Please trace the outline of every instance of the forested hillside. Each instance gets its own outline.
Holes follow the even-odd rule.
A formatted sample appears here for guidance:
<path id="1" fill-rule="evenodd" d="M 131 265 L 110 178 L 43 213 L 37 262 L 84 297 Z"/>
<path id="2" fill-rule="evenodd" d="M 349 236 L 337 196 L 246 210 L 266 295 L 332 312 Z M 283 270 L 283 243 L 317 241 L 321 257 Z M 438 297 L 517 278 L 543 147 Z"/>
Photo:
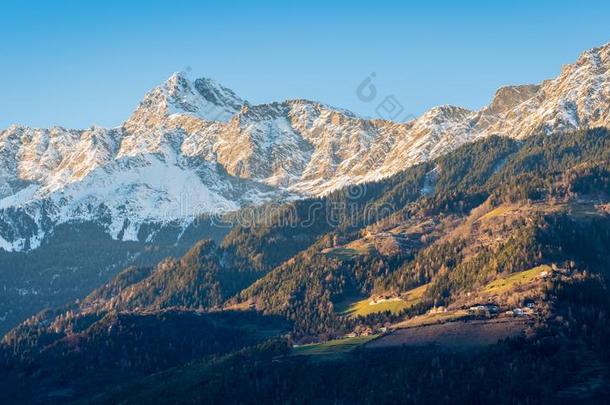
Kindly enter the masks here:
<path id="1" fill-rule="evenodd" d="M 494 136 L 465 146 L 435 160 L 409 168 L 385 180 L 333 192 L 327 196 L 253 210 L 255 222 L 237 224 L 221 242 L 199 241 L 180 258 L 167 258 L 155 266 L 129 267 L 80 302 L 40 313 L 6 334 L 1 350 L 7 384 L 26 388 L 40 379 L 42 388 L 33 393 L 38 400 L 51 391 L 62 401 L 87 393 L 101 403 L 112 403 L 123 397 L 133 404 L 163 396 L 165 402 L 282 402 L 307 398 L 333 403 L 345 399 L 389 402 L 400 397 L 412 402 L 447 402 L 446 395 L 467 402 L 543 402 L 579 399 L 595 401 L 608 392 L 608 352 L 603 343 L 610 334 L 610 296 L 606 284 L 610 265 L 610 133 L 602 128 L 535 137 L 519 141 Z M 495 345 L 465 350 L 431 348 L 431 331 L 447 326 L 467 335 L 470 327 L 509 330 L 508 335 L 490 335 Z M 359 346 L 327 357 L 301 354 L 291 346 L 314 342 L 306 351 L 340 350 L 342 339 L 360 339 Z M 53 369 L 59 363 L 65 371 L 80 363 L 90 364 L 76 380 Z M 577 377 L 550 371 L 568 361 Z M 401 350 L 394 342 L 415 337 L 418 343 Z M 94 359 L 102 351 L 107 352 L 102 363 Z M 446 386 L 441 397 L 434 387 Z M 495 380 L 511 381 L 498 388 Z M 228 396 L 228 385 L 237 387 Z"/>

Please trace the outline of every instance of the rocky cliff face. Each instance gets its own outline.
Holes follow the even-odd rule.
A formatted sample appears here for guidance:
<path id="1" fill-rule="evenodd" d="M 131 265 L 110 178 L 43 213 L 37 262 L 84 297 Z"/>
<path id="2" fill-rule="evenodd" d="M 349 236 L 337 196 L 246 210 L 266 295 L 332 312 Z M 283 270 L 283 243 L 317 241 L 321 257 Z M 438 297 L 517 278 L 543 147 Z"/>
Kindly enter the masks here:
<path id="1" fill-rule="evenodd" d="M 521 139 L 536 133 L 560 132 L 578 128 L 610 125 L 610 44 L 584 52 L 575 64 L 565 66 L 558 77 L 538 85 L 510 86 L 499 89 L 490 105 L 477 112 L 453 106 L 440 106 L 407 123 L 362 119 L 349 112 L 308 100 L 295 100 L 252 106 L 228 89 L 208 79 L 191 80 L 178 73 L 148 93 L 129 119 L 119 128 L 107 129 L 95 127 L 86 130 L 42 129 L 14 126 L 0 132 L 0 248 L 11 252 L 36 248 L 57 224 L 73 221 L 92 221 L 102 224 L 113 237 L 126 240 L 151 238 L 140 231 L 142 224 L 174 222 L 183 227 L 199 214 L 230 211 L 248 205 L 324 194 L 345 185 L 380 179 L 398 172 L 407 167 L 443 154 L 465 143 L 494 134 Z"/>

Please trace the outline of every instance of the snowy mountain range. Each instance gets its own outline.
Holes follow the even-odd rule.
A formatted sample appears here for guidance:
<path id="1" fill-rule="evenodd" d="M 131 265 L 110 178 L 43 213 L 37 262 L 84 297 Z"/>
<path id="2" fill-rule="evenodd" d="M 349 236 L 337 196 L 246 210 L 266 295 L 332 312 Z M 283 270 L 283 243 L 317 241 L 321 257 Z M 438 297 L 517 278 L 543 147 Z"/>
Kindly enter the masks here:
<path id="1" fill-rule="evenodd" d="M 321 195 L 346 185 L 381 179 L 420 162 L 439 156 L 463 144 L 494 134 L 520 139 L 541 132 L 550 134 L 585 127 L 610 126 L 610 44 L 583 53 L 576 63 L 564 67 L 558 77 L 536 85 L 500 87 L 490 105 L 477 111 L 447 105 L 434 108 L 417 119 L 404 123 L 358 117 L 350 112 L 307 100 L 293 100 L 252 106 L 232 91 L 209 79 L 190 80 L 180 73 L 173 74 L 164 84 L 148 92 L 133 114 L 121 127 L 109 129 L 95 127 L 85 130 L 71 130 L 60 127 L 45 130 L 13 125 L 0 133 L 0 250 L 22 251 L 37 248 L 59 223 L 91 221 L 103 226 L 111 237 L 122 240 L 145 240 L 155 236 L 143 231 L 143 224 L 177 223 L 185 227 L 199 214 L 234 211 L 244 206 Z"/>

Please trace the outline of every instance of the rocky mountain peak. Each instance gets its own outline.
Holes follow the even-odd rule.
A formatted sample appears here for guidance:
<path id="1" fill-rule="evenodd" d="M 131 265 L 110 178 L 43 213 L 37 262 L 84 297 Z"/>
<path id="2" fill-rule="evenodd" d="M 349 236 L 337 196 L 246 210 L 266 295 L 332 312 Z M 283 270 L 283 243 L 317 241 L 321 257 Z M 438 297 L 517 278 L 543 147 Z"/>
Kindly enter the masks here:
<path id="1" fill-rule="evenodd" d="M 575 64 L 576 66 L 589 65 L 599 68 L 604 66 L 607 68 L 610 61 L 610 43 L 584 51 L 579 57 Z"/>
<path id="2" fill-rule="evenodd" d="M 576 63 L 566 66 L 559 76 L 538 85 L 506 86 L 499 89 L 489 106 L 479 111 L 443 104 L 407 123 L 362 119 L 347 111 L 309 100 L 297 99 L 252 106 L 227 88 L 206 77 L 191 81 L 184 73 L 175 73 L 164 83 L 148 92 L 133 114 L 121 128 L 109 130 L 97 127 L 83 131 L 57 127 L 50 130 L 14 126 L 0 133 L 0 249 L 18 250 L 37 245 L 56 224 L 76 220 L 98 221 L 102 214 L 110 236 L 128 239 L 138 238 L 140 226 L 146 222 L 185 221 L 199 214 L 237 209 L 242 206 L 309 196 L 319 196 L 346 185 L 376 180 L 393 175 L 407 167 L 445 154 L 466 143 L 494 134 L 521 139 L 534 134 L 563 132 L 583 127 L 610 126 L 610 48 L 610 44 L 583 53 Z M 22 223 L 33 224 L 24 232 Z"/>
<path id="3" fill-rule="evenodd" d="M 534 97 L 541 87 L 538 85 L 531 84 L 529 85 L 505 86 L 497 90 L 488 111 L 494 114 L 500 114 L 510 110 L 522 103 Z"/>
<path id="4" fill-rule="evenodd" d="M 438 123 L 447 120 L 454 121 L 463 119 L 472 113 L 472 111 L 462 107 L 450 105 L 441 105 L 431 109 L 422 116 L 419 120 L 424 121 L 430 121 Z"/>
<path id="5" fill-rule="evenodd" d="M 176 72 L 161 85 L 148 92 L 133 114 L 126 123 L 125 127 L 133 132 L 143 128 L 156 128 L 162 125 L 164 120 L 173 115 L 190 115 L 205 121 L 215 121 L 226 122 L 242 108 L 244 101 L 231 90 L 208 78 L 200 78 L 192 82 L 183 72 Z"/>
<path id="6" fill-rule="evenodd" d="M 228 119 L 240 110 L 245 102 L 231 90 L 208 78 L 199 78 L 192 82 L 183 72 L 176 72 L 161 87 L 163 91 L 169 114 L 193 114 L 205 120 L 212 121 L 228 121 Z"/>

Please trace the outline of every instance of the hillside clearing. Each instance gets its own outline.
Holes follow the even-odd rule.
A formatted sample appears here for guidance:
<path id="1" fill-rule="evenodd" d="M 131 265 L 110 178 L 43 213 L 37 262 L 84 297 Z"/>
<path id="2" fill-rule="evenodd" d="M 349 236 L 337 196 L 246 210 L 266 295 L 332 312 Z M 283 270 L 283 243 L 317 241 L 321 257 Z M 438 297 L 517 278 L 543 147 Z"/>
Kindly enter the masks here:
<path id="1" fill-rule="evenodd" d="M 340 355 L 355 349 L 355 348 L 373 340 L 377 338 L 380 335 L 371 335 L 367 336 L 361 336 L 336 339 L 321 343 L 308 344 L 300 346 L 293 347 L 291 354 L 292 356 L 305 355 L 310 356 L 314 355 L 318 356 L 327 355 Z"/>
<path id="2" fill-rule="evenodd" d="M 481 292 L 487 294 L 500 294 L 514 289 L 516 286 L 529 284 L 539 278 L 544 272 L 549 273 L 552 271 L 550 266 L 546 265 L 541 265 L 531 269 L 511 274 L 507 276 L 499 278 L 489 283 L 483 288 Z"/>
<path id="3" fill-rule="evenodd" d="M 464 322 L 460 321 L 398 329 L 376 340 L 366 344 L 365 348 L 379 348 L 397 346 L 426 346 L 432 344 L 436 344 L 442 347 L 457 349 L 465 349 L 491 345 L 503 339 L 522 335 L 527 327 L 527 322 L 522 319 L 498 319 L 487 321 L 472 321 Z"/>
<path id="4" fill-rule="evenodd" d="M 380 297 L 375 298 L 371 297 L 354 302 L 336 305 L 341 309 L 337 310 L 340 314 L 347 315 L 351 317 L 364 316 L 371 314 L 388 311 L 394 314 L 398 314 L 403 310 L 411 307 L 419 303 L 428 285 L 426 284 L 408 291 L 399 297 L 390 297 L 386 298 Z"/>
<path id="5" fill-rule="evenodd" d="M 456 311 L 436 312 L 429 312 L 423 315 L 417 316 L 392 326 L 392 329 L 397 329 L 408 328 L 431 325 L 458 320 L 470 316 L 466 310 L 454 310 Z"/>

